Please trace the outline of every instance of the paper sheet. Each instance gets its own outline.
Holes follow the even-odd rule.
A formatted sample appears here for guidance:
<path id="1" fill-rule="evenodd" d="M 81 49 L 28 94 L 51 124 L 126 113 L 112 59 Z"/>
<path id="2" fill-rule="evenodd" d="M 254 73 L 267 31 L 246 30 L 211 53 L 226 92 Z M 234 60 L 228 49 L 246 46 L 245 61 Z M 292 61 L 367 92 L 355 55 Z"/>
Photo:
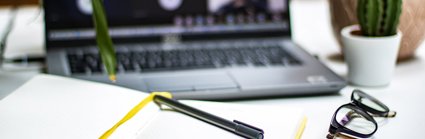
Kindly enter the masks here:
<path id="1" fill-rule="evenodd" d="M 137 91 L 120 87 L 103 84 L 80 80 L 50 75 L 38 75 L 18 89 L 2 100 L 0 102 L 0 139 L 93 139 L 97 138 L 113 125 L 135 105 L 148 94 Z"/>

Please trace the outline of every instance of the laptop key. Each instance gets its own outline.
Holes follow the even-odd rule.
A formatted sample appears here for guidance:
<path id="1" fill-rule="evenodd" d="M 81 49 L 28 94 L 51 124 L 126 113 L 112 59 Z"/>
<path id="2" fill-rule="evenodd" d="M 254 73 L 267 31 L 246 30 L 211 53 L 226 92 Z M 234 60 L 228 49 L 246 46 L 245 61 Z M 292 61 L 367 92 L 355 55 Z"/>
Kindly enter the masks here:
<path id="1" fill-rule="evenodd" d="M 123 69 L 118 68 L 119 70 L 130 71 L 134 71 L 135 69 L 135 68 L 132 61 L 130 60 L 131 54 L 132 53 L 127 53 L 119 52 L 121 53 L 117 53 L 117 62 L 120 68 L 121 66 L 122 68 Z"/>

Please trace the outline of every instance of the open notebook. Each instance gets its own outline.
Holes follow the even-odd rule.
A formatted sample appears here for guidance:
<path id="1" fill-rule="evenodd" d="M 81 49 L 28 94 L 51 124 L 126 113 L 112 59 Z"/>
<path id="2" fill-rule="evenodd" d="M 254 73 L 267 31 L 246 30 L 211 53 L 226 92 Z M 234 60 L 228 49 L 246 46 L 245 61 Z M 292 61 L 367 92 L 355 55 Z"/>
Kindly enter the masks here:
<path id="1" fill-rule="evenodd" d="M 52 138 L 89 139 L 98 138 L 107 130 L 123 117 L 129 110 L 143 99 L 147 94 L 132 90 L 115 86 L 49 75 L 38 75 L 7 97 L 0 101 L 0 138 L 4 138 L 25 139 L 29 138 L 36 139 Z M 174 138 L 238 138 L 238 136 L 188 116 L 176 112 L 168 111 L 161 111 L 156 105 L 152 103 L 142 110 L 135 116 L 120 127 L 114 133 L 111 138 L 127 139 Z M 239 120 L 263 129 L 265 132 L 265 139 L 271 139 L 278 138 L 283 139 L 288 138 L 294 138 L 297 131 L 303 118 L 302 110 L 294 108 L 290 108 L 269 106 L 246 105 L 214 102 L 198 101 L 181 101 L 184 103 L 230 120 Z"/>

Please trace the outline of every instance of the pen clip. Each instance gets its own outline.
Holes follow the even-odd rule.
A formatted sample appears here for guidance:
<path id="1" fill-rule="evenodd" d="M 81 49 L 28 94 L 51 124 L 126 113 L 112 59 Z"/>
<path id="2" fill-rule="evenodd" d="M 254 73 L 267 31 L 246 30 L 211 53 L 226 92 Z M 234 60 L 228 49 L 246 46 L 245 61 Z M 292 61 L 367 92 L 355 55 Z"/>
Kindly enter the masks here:
<path id="1" fill-rule="evenodd" d="M 265 132 L 261 129 L 251 125 L 245 123 L 237 120 L 234 120 L 232 121 L 238 124 L 241 124 L 248 127 L 261 132 L 262 133 L 263 133 Z"/>

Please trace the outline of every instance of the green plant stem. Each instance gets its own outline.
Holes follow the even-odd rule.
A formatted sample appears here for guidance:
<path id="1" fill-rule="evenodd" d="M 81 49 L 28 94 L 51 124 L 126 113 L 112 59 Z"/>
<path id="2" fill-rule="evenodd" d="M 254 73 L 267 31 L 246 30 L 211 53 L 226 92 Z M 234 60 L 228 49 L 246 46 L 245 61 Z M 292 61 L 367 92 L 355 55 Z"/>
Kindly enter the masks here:
<path id="1" fill-rule="evenodd" d="M 96 38 L 97 46 L 98 46 L 102 61 L 104 64 L 109 76 L 109 79 L 114 82 L 115 82 L 116 78 L 116 60 L 115 49 L 114 49 L 112 40 L 109 34 L 108 26 L 107 21 L 105 14 L 105 10 L 103 6 L 103 0 L 92 0 L 93 12 L 93 21 L 95 26 L 96 34 Z"/>

